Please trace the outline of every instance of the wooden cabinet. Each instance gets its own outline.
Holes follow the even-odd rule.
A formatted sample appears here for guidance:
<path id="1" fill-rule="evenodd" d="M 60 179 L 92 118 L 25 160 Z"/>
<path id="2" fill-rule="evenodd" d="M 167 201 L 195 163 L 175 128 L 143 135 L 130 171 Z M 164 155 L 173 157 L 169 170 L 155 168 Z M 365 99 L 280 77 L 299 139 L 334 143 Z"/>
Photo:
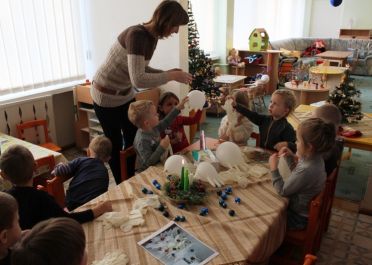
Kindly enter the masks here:
<path id="1" fill-rule="evenodd" d="M 90 85 L 79 85 L 75 87 L 75 93 L 77 109 L 77 118 L 75 124 L 75 132 L 76 146 L 82 149 L 87 148 L 91 139 L 97 135 L 103 134 L 103 131 L 98 119 L 95 114 L 93 107 L 93 101 L 90 94 Z M 160 88 L 153 88 L 139 92 L 135 96 L 136 100 L 142 100 L 144 99 L 153 101 L 155 106 L 159 105 L 158 104 L 160 93 Z"/>
<path id="2" fill-rule="evenodd" d="M 93 109 L 93 103 L 92 99 L 90 95 L 90 85 L 78 85 L 75 89 L 76 100 L 77 108 L 77 119 L 75 124 L 76 144 L 78 147 L 83 149 L 88 147 L 90 140 L 97 135 L 103 134 L 103 131 Z"/>
<path id="3" fill-rule="evenodd" d="M 278 83 L 278 71 L 279 59 L 280 51 L 276 50 L 256 51 L 240 50 L 239 55 L 242 59 L 242 60 L 246 62 L 244 69 L 239 69 L 238 68 L 239 72 L 231 73 L 232 74 L 241 74 L 247 76 L 253 76 L 259 73 L 263 73 L 269 75 L 270 79 L 269 83 L 267 84 L 265 89 L 267 94 L 272 94 L 276 90 Z M 262 60 L 259 64 L 253 63 L 249 64 L 246 59 L 255 54 L 262 55 Z"/>
<path id="4" fill-rule="evenodd" d="M 340 29 L 340 32 L 339 37 L 345 39 L 372 39 L 372 29 Z"/>

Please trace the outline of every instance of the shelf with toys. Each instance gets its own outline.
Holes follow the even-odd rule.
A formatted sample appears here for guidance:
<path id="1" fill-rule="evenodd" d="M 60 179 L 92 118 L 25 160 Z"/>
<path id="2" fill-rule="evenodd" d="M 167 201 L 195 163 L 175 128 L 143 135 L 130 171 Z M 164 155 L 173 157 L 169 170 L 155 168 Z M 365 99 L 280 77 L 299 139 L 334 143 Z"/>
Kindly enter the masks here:
<path id="1" fill-rule="evenodd" d="M 266 86 L 265 90 L 267 94 L 270 94 L 276 90 L 278 82 L 278 75 L 279 59 L 280 51 L 276 50 L 256 51 L 244 50 L 240 50 L 232 49 L 228 58 L 228 62 L 230 66 L 230 74 L 238 75 L 242 75 L 250 77 L 255 76 L 260 73 L 267 74 L 270 78 L 270 80 Z"/>

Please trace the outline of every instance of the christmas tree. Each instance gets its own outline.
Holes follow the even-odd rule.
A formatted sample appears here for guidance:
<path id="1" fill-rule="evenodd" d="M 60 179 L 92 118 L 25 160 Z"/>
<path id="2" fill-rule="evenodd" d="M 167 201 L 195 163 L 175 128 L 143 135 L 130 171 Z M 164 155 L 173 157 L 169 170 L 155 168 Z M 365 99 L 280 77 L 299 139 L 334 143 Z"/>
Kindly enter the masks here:
<path id="1" fill-rule="evenodd" d="M 215 87 L 215 83 L 213 80 L 215 76 L 214 68 L 211 60 L 199 46 L 199 34 L 197 28 L 196 22 L 195 22 L 190 1 L 188 1 L 188 14 L 189 18 L 188 29 L 188 38 L 189 72 L 193 75 L 193 80 L 191 84 L 191 88 L 194 89 L 204 91 L 208 100 L 211 101 L 219 95 L 219 90 Z"/>
<path id="2" fill-rule="evenodd" d="M 350 76 L 349 70 L 347 70 L 344 75 L 341 83 L 339 87 L 337 87 L 330 93 L 328 101 L 329 102 L 337 106 L 341 112 L 343 118 L 343 122 L 349 122 L 347 123 L 355 122 L 362 119 L 363 115 L 361 112 L 361 107 L 360 96 L 361 92 L 357 89 L 355 87 L 353 80 Z"/>

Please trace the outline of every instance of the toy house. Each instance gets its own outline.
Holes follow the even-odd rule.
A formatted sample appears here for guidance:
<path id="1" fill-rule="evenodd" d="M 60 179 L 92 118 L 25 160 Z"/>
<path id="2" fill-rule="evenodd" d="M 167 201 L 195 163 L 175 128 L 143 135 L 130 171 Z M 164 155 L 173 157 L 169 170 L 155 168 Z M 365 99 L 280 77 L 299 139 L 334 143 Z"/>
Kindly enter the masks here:
<path id="1" fill-rule="evenodd" d="M 265 29 L 263 28 L 255 28 L 252 32 L 249 37 L 249 50 L 252 51 L 264 51 L 268 49 L 269 37 Z"/>

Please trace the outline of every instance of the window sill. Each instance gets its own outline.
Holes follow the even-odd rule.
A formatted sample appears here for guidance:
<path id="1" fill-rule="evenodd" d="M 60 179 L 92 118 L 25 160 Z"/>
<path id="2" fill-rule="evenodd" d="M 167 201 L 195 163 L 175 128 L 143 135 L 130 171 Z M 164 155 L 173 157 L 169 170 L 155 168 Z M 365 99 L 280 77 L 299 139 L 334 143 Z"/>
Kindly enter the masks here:
<path id="1" fill-rule="evenodd" d="M 70 91 L 72 91 L 74 87 L 75 86 L 79 84 L 85 83 L 85 80 L 81 80 L 77 81 L 69 82 L 65 83 L 41 88 L 33 89 L 27 91 L 15 93 L 13 93 L 6 95 L 0 96 L 0 102 L 1 106 L 17 104 L 17 103 L 25 101 L 48 96 L 65 92 Z"/>

